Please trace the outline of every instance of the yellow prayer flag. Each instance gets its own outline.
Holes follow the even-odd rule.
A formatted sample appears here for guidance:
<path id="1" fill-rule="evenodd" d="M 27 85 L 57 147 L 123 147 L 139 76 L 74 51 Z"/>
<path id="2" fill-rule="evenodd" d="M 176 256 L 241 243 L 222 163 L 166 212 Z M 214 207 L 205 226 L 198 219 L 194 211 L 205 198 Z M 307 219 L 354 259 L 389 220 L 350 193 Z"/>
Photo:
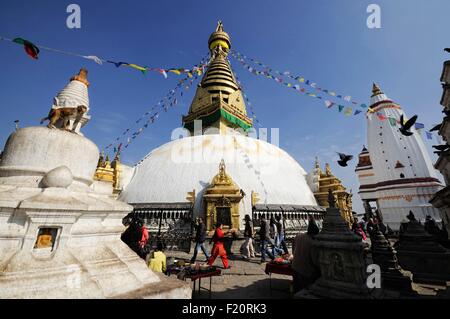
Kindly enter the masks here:
<path id="1" fill-rule="evenodd" d="M 347 107 L 345 111 L 344 112 L 345 115 L 348 116 L 352 115 L 352 108 L 351 107 Z"/>
<path id="2" fill-rule="evenodd" d="M 146 71 L 147 69 L 138 65 L 134 64 L 129 64 L 127 65 L 138 70 L 142 71 Z"/>
<path id="3" fill-rule="evenodd" d="M 174 73 L 178 75 L 182 74 L 181 73 L 179 70 L 175 69 L 172 69 L 168 71 Z"/>

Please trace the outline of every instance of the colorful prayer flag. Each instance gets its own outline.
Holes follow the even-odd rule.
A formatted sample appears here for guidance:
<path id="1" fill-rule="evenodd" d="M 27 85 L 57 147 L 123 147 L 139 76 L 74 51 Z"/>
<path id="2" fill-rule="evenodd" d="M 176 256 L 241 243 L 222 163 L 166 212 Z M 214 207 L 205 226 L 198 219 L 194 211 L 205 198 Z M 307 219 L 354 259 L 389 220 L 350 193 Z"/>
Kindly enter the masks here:
<path id="1" fill-rule="evenodd" d="M 426 135 L 427 139 L 432 140 L 432 133 L 428 132 L 426 132 Z"/>
<path id="2" fill-rule="evenodd" d="M 16 38 L 12 40 L 15 43 L 22 44 L 24 47 L 24 49 L 29 56 L 34 59 L 38 59 L 38 55 L 40 51 L 38 47 L 31 42 L 22 38 Z"/>
<path id="3" fill-rule="evenodd" d="M 344 112 L 344 115 L 348 116 L 352 115 L 353 110 L 352 109 L 351 107 L 347 107 Z"/>
<path id="4" fill-rule="evenodd" d="M 387 118 L 389 119 L 389 122 L 391 126 L 396 126 L 397 122 L 397 120 L 395 118 L 391 117 Z"/>
<path id="5" fill-rule="evenodd" d="M 90 55 L 92 56 L 82 56 L 87 59 L 92 60 L 96 63 L 100 65 L 104 64 L 103 63 L 101 59 L 96 56 Z"/>
<path id="6" fill-rule="evenodd" d="M 170 69 L 169 72 L 176 73 L 174 74 L 180 75 L 181 74 L 180 70 L 176 69 Z"/>
<path id="7" fill-rule="evenodd" d="M 344 105 L 340 105 L 338 107 L 340 113 L 344 108 Z"/>
<path id="8" fill-rule="evenodd" d="M 423 129 L 425 127 L 423 123 L 420 123 L 416 122 L 415 124 L 415 128 L 418 130 L 419 129 Z"/>
<path id="9" fill-rule="evenodd" d="M 325 100 L 325 104 L 327 108 L 328 108 L 332 107 L 335 103 L 329 100 Z"/>

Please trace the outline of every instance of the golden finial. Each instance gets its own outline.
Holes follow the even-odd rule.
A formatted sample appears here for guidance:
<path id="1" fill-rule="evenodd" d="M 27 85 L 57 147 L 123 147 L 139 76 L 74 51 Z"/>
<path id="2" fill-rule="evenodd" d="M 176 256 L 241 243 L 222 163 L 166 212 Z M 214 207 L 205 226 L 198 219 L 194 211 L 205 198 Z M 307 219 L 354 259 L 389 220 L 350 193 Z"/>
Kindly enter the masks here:
<path id="1" fill-rule="evenodd" d="M 219 165 L 219 173 L 222 178 L 223 175 L 224 177 L 226 173 L 225 171 L 226 167 L 225 164 L 224 159 L 222 159 Z"/>
<path id="2" fill-rule="evenodd" d="M 70 80 L 70 81 L 74 81 L 75 80 L 83 83 L 87 86 L 91 85 L 90 84 L 87 79 L 88 70 L 86 68 L 82 67 L 77 75 L 73 76 Z"/>
<path id="3" fill-rule="evenodd" d="M 380 94 L 384 94 L 383 93 L 380 88 L 376 83 L 373 83 L 372 94 L 371 98 L 372 97 L 373 97 Z"/>
<path id="4" fill-rule="evenodd" d="M 219 20 L 217 24 L 216 30 L 210 36 L 208 43 L 209 49 L 213 52 L 215 48 L 219 46 L 221 47 L 223 51 L 228 52 L 228 51 L 231 47 L 231 41 L 229 36 L 223 29 L 223 25 L 221 20 Z"/>
<path id="5" fill-rule="evenodd" d="M 325 165 L 325 171 L 327 176 L 331 176 L 332 174 L 331 170 L 330 165 L 331 164 L 327 163 Z"/>
<path id="6" fill-rule="evenodd" d="M 221 20 L 220 19 L 217 23 L 216 32 L 223 32 L 223 25 Z"/>

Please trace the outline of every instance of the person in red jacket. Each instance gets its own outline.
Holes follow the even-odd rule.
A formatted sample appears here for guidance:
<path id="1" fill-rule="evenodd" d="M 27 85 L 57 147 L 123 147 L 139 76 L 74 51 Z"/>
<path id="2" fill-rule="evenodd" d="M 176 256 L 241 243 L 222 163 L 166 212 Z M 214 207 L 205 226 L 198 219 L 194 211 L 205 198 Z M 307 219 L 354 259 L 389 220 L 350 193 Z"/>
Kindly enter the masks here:
<path id="1" fill-rule="evenodd" d="M 222 226 L 221 222 L 216 224 L 216 228 L 213 238 L 212 236 L 212 240 L 214 243 L 211 253 L 211 256 L 208 262 L 208 265 L 212 265 L 217 257 L 220 256 L 222 260 L 225 269 L 227 269 L 231 268 L 228 263 L 228 260 L 225 248 L 224 247 L 224 234 L 222 230 Z"/>

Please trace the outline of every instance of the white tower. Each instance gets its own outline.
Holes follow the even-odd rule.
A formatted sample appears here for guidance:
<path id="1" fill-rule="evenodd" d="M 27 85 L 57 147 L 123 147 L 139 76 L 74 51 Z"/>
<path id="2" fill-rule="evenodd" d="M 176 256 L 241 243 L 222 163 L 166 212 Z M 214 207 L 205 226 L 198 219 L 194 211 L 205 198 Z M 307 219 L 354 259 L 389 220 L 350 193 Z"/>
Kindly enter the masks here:
<path id="1" fill-rule="evenodd" d="M 367 194 L 371 199 L 375 200 L 384 222 L 394 230 L 398 230 L 401 222 L 406 216 L 410 210 L 415 214 L 416 218 L 424 221 L 427 214 L 441 222 L 439 211 L 428 202 L 436 192 L 441 189 L 441 185 L 421 137 L 415 128 L 411 128 L 412 136 L 404 136 L 399 130 L 399 120 L 401 115 L 406 116 L 401 107 L 392 101 L 374 83 L 369 109 L 367 113 L 367 137 L 370 162 L 373 167 L 370 171 L 370 179 L 360 177 L 360 194 L 363 199 Z"/>

